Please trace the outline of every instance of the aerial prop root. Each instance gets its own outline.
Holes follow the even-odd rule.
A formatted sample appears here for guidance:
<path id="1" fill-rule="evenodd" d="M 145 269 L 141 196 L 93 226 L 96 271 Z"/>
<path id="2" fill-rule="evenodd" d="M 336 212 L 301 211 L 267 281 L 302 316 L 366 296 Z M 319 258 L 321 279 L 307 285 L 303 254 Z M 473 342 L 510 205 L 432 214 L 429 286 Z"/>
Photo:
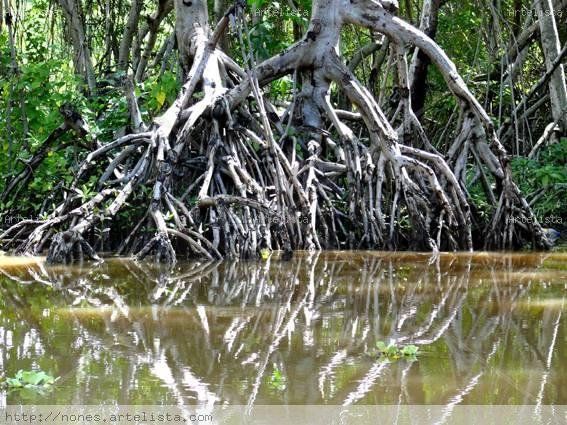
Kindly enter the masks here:
<path id="1" fill-rule="evenodd" d="M 514 233 L 514 218 L 524 218 L 524 225 L 516 229 L 527 235 L 528 241 L 533 242 L 535 247 L 549 249 L 551 244 L 529 205 L 512 179 L 508 156 L 496 133 L 491 119 L 470 91 L 458 73 L 454 64 L 437 44 L 430 38 L 419 30 L 383 10 L 374 10 L 370 14 L 350 17 L 354 21 L 383 33 L 398 44 L 407 43 L 413 44 L 427 55 L 441 73 L 453 94 L 459 99 L 465 116 L 472 112 L 476 122 L 472 124 L 474 137 L 479 137 L 476 141 L 476 152 L 501 186 L 498 203 L 493 206 L 496 210 L 491 221 L 485 230 L 486 248 L 497 248 L 501 249 L 513 247 L 523 240 L 522 236 Z M 460 149 L 466 139 L 456 140 L 451 150 L 456 151 Z M 469 118 L 463 121 L 471 124 Z M 489 199 L 493 198 L 492 194 L 487 194 Z M 520 215 L 513 216 L 513 211 Z"/>
<path id="2" fill-rule="evenodd" d="M 284 238 L 291 238 L 295 247 L 318 246 L 316 226 L 339 226 L 343 235 L 347 233 L 332 202 L 342 193 L 329 176 L 348 172 L 352 182 L 351 223 L 370 231 L 372 242 L 381 244 L 386 240 L 385 217 L 390 216 L 390 242 L 395 231 L 398 202 L 405 201 L 415 228 L 424 234 L 429 248 L 439 250 L 443 233 L 453 249 L 472 249 L 470 210 L 464 185 L 444 157 L 432 150 L 420 131 L 425 150 L 400 143 L 396 132 L 368 90 L 362 86 L 337 56 L 323 54 L 323 61 L 315 63 L 316 40 L 305 39 L 246 73 L 215 48 L 221 29 L 229 23 L 227 14 L 210 39 L 197 32 L 192 67 L 176 101 L 147 131 L 122 137 L 91 152 L 83 162 L 63 201 L 44 222 L 28 221 L 13 227 L 0 236 L 0 242 L 14 243 L 24 235 L 23 251 L 36 252 L 52 237 L 53 257 L 66 261 L 71 257 L 89 257 L 90 250 L 80 241 L 85 231 L 105 219 L 114 217 L 141 185 L 153 184 L 148 217 L 154 223 L 158 233 L 148 242 L 138 237 L 131 238 L 143 242 L 139 258 L 153 253 L 158 261 L 174 262 L 175 254 L 169 237 L 184 239 L 195 253 L 205 256 L 219 257 L 218 229 L 212 243 L 203 234 L 203 225 L 213 228 L 220 222 L 231 232 L 227 249 L 235 254 L 238 237 L 249 251 L 256 246 L 255 235 L 246 241 L 244 235 L 259 233 L 268 215 L 254 207 L 254 202 L 268 204 L 283 218 L 293 210 L 310 217 L 309 225 L 302 229 L 296 220 L 286 218 Z M 301 169 L 308 179 L 295 172 L 296 157 L 288 158 L 271 134 L 274 123 L 268 121 L 264 107 L 257 113 L 247 112 L 245 99 L 253 91 L 258 105 L 262 104 L 259 86 L 299 70 L 310 69 L 325 79 L 335 82 L 359 111 L 370 136 L 369 148 L 356 140 L 351 129 L 339 120 L 344 116 L 331 105 L 326 94 L 318 100 L 320 109 L 334 125 L 348 154 L 333 163 L 319 157 L 319 149 L 314 145 Z M 494 247 L 510 243 L 514 237 L 508 224 L 511 212 L 519 211 L 528 219 L 534 215 L 511 179 L 506 154 L 495 134 L 490 118 L 467 89 L 452 63 L 435 43 L 413 27 L 385 12 L 377 17 L 369 14 L 352 18 L 351 23 L 372 27 L 388 36 L 394 44 L 410 43 L 416 45 L 432 58 L 465 110 L 474 114 L 474 131 L 486 139 L 477 143 L 476 151 L 502 186 L 499 203 L 488 233 L 506 229 L 505 236 L 493 241 Z M 206 172 L 190 184 L 198 193 L 198 202 L 210 209 L 209 223 L 203 222 L 184 207 L 182 199 L 175 198 L 172 171 L 188 144 L 204 146 L 208 141 L 214 142 L 206 146 L 208 161 Z M 215 119 L 202 135 L 193 138 L 193 131 L 204 114 L 219 105 L 224 107 L 232 132 L 219 149 L 219 126 Z M 95 163 L 104 159 L 109 162 L 100 180 L 94 200 L 82 202 L 78 184 Z M 223 185 L 228 181 L 235 189 L 234 205 L 243 212 L 243 219 L 227 206 L 205 200 L 229 194 Z M 264 148 L 270 161 L 263 163 L 245 142 L 248 137 Z M 232 128 L 232 112 L 252 118 L 249 128 Z M 525 220 L 537 243 L 542 244 L 545 238 L 537 221 Z M 66 239 L 75 241 L 69 247 L 54 231 L 68 225 Z M 382 196 L 388 186 L 390 191 L 390 212 L 386 214 Z M 321 198 L 333 218 L 326 223 L 319 202 Z M 194 94 L 201 81 L 204 97 L 196 101 Z M 163 219 L 166 212 L 173 216 L 174 228 Z M 269 203 L 265 190 L 268 186 L 275 195 Z M 409 107 L 410 121 L 421 129 Z M 93 210 L 104 202 L 106 206 L 98 214 Z M 228 79 L 226 69 L 234 71 Z"/>
<path id="3" fill-rule="evenodd" d="M 51 236 L 52 241 L 48 256 L 50 262 L 70 262 L 74 260 L 91 259 L 99 259 L 91 248 L 84 240 L 82 234 L 94 225 L 115 216 L 139 186 L 156 177 L 160 180 L 160 170 L 167 167 L 167 162 L 173 155 L 173 149 L 169 144 L 168 137 L 173 128 L 180 125 L 180 104 L 174 104 L 163 116 L 175 118 L 153 126 L 151 131 L 123 136 L 90 152 L 80 165 L 70 186 L 65 192 L 62 202 L 53 211 L 48 217 L 36 220 L 24 220 L 12 226 L 0 235 L 0 242 L 6 247 L 16 245 L 16 251 L 28 254 L 37 254 Z M 110 162 L 97 183 L 97 192 L 94 197 L 87 201 L 82 201 L 84 195 L 78 187 L 85 177 L 101 160 Z M 161 246 L 158 256 L 168 262 L 172 256 L 167 243 L 167 233 L 161 232 L 156 236 L 156 243 Z M 206 109 L 199 105 L 198 114 L 192 114 L 193 124 L 197 121 L 198 116 Z M 69 225 L 68 229 L 56 234 L 56 230 Z M 208 107 L 212 107 L 215 99 L 210 97 Z M 190 84 L 201 76 L 195 75 L 194 79 L 189 80 Z M 186 109 L 191 114 L 192 106 Z M 95 208 L 99 209 L 95 215 Z"/>
<path id="4" fill-rule="evenodd" d="M 421 227 L 426 234 L 426 240 L 430 249 L 438 250 L 440 237 L 433 238 L 428 236 L 431 230 L 429 225 L 439 212 L 443 212 L 442 218 L 438 220 L 439 232 L 452 228 L 457 239 L 461 239 L 464 231 L 463 242 L 453 248 L 472 249 L 472 239 L 470 235 L 470 211 L 466 196 L 452 171 L 444 159 L 440 155 L 404 145 L 398 142 L 398 136 L 371 94 L 364 88 L 348 68 L 336 57 L 329 60 L 324 69 L 328 78 L 333 80 L 345 93 L 349 99 L 359 110 L 368 130 L 372 146 L 378 150 L 391 165 L 396 179 L 400 182 L 399 189 L 403 194 L 409 209 L 419 206 L 425 208 L 420 212 L 410 210 L 415 225 Z M 346 126 L 339 121 L 331 106 L 327 104 L 325 108 L 332 121 L 342 137 L 352 138 L 352 131 L 346 130 Z M 368 206 L 371 212 L 382 208 L 382 205 Z M 384 169 L 383 163 L 379 168 Z M 381 217 L 375 216 L 377 220 Z"/>

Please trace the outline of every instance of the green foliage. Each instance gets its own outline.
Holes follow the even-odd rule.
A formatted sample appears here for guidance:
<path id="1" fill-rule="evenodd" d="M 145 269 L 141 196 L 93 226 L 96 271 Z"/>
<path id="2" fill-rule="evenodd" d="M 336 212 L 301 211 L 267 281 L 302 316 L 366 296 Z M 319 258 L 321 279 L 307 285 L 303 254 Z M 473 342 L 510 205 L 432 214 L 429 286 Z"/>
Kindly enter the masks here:
<path id="1" fill-rule="evenodd" d="M 270 250 L 266 248 L 262 248 L 260 251 L 260 258 L 265 261 L 266 261 L 269 259 L 270 255 Z"/>
<path id="2" fill-rule="evenodd" d="M 277 54 L 294 42 L 294 35 L 293 26 L 295 25 L 301 28 L 307 28 L 308 19 L 311 6 L 309 1 L 303 1 L 297 2 L 297 11 L 291 8 L 288 2 L 282 1 L 248 0 L 249 7 L 256 15 L 257 19 L 253 20 L 254 24 L 250 30 L 250 38 L 253 48 L 258 60 L 266 59 L 273 55 Z"/>
<path id="3" fill-rule="evenodd" d="M 538 200 L 534 205 L 534 210 L 541 223 L 546 227 L 555 223 L 547 223 L 550 216 L 567 217 L 567 205 L 564 201 L 567 196 L 567 138 L 562 138 L 559 143 L 552 144 L 541 151 L 536 159 L 530 159 L 522 157 L 515 158 L 512 162 L 512 168 L 515 178 L 523 192 L 529 199 L 537 196 Z"/>
<path id="4" fill-rule="evenodd" d="M 166 71 L 163 75 L 159 76 L 150 77 L 138 87 L 136 94 L 139 96 L 142 104 L 152 116 L 156 115 L 162 110 L 174 102 L 180 88 L 180 84 L 175 74 L 170 71 Z"/>
<path id="5" fill-rule="evenodd" d="M 80 102 L 83 98 L 81 91 L 76 89 L 83 84 L 75 74 L 62 45 L 50 42 L 48 34 L 49 22 L 45 17 L 50 4 L 43 0 L 38 0 L 28 4 L 24 19 L 16 29 L 26 44 L 18 45 L 16 51 L 17 73 L 11 68 L 11 55 L 6 32 L 0 33 L 0 109 L 3 115 L 0 124 L 0 192 L 10 177 L 20 172 L 25 165 L 21 162 L 30 159 L 50 133 L 62 124 L 62 120 L 58 110 L 62 104 Z M 30 211 L 37 210 L 45 198 L 62 179 L 69 169 L 72 152 L 65 150 L 51 150 L 43 164 L 37 169 L 29 186 L 30 192 L 19 204 L 19 209 L 22 214 L 30 216 Z M 69 137 L 65 136 L 60 142 L 69 141 Z M 0 205 L 4 209 L 10 205 Z"/>
<path id="6" fill-rule="evenodd" d="M 19 370 L 13 378 L 8 378 L 3 382 L 3 386 L 9 389 L 22 389 L 22 388 L 38 390 L 49 388 L 60 379 L 59 378 L 55 378 L 43 371 L 27 371 Z"/>
<path id="7" fill-rule="evenodd" d="M 474 184 L 470 184 L 476 176 L 477 168 L 475 165 L 471 164 L 467 170 L 467 187 L 470 197 L 475 208 L 475 213 L 480 217 L 485 220 L 489 218 L 490 214 L 492 214 L 493 207 L 489 202 L 482 184 L 479 177 Z M 483 170 L 490 186 L 494 184 L 492 175 L 488 169 L 484 168 Z"/>
<path id="8" fill-rule="evenodd" d="M 273 98 L 277 99 L 286 100 L 291 98 L 293 89 L 293 81 L 291 77 L 287 76 L 280 79 L 273 82 L 272 81 L 270 93 Z"/>
<path id="9" fill-rule="evenodd" d="M 53 130 L 61 125 L 62 119 L 58 111 L 60 105 L 68 102 L 73 103 L 82 97 L 76 91 L 77 79 L 65 61 L 50 59 L 40 63 L 30 63 L 21 69 L 19 74 L 0 82 L 1 89 L 0 108 L 4 111 L 10 110 L 10 128 L 0 124 L 0 151 L 5 158 L 0 169 L 0 191 L 11 176 L 20 172 L 23 167 L 22 161 L 30 159 Z M 45 197 L 69 170 L 69 159 L 74 157 L 68 150 L 50 150 L 41 166 L 34 174 L 30 187 L 32 193 L 27 197 L 29 205 L 21 205 L 29 209 L 36 209 Z M 9 139 L 13 145 L 10 158 Z M 65 136 L 60 142 L 68 141 L 70 136 Z M 12 108 L 8 109 L 8 102 L 11 102 Z M 25 107 L 25 117 L 21 112 Z M 27 133 L 23 133 L 27 127 Z"/>
<path id="10" fill-rule="evenodd" d="M 407 360 L 415 360 L 419 352 L 419 348 L 415 345 L 397 346 L 393 343 L 387 344 L 383 341 L 378 341 L 376 344 L 380 357 L 390 360 L 406 359 Z"/>

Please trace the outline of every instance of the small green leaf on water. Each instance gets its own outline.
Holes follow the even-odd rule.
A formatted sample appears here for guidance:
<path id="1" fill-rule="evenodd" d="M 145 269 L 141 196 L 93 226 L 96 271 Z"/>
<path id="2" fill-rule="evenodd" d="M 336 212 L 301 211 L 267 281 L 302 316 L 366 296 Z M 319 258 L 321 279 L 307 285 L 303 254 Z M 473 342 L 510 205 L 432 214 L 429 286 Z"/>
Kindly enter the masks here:
<path id="1" fill-rule="evenodd" d="M 401 351 L 402 355 L 407 356 L 413 356 L 417 355 L 419 349 L 417 346 L 413 345 L 410 345 L 403 347 Z"/>
<path id="2" fill-rule="evenodd" d="M 274 368 L 270 377 L 269 381 L 269 385 L 271 389 L 278 391 L 282 391 L 286 389 L 286 379 L 282 372 L 278 367 L 278 366 L 274 364 Z"/>
<path id="3" fill-rule="evenodd" d="M 14 378 L 7 378 L 5 382 L 6 386 L 12 388 L 19 388 L 23 387 L 23 385 L 18 379 Z"/>

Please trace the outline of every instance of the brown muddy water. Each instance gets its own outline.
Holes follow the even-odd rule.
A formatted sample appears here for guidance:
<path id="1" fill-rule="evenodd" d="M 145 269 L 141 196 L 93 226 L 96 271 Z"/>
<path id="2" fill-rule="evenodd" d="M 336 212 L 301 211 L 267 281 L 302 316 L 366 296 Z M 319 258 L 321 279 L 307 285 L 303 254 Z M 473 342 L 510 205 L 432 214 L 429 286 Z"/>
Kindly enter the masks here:
<path id="1" fill-rule="evenodd" d="M 0 375 L 12 376 L 20 369 L 41 369 L 61 378 L 52 389 L 39 393 L 29 390 L 0 390 L 0 404 L 207 404 L 327 404 L 332 405 L 355 404 L 567 404 L 567 254 L 399 254 L 368 252 L 298 253 L 291 262 L 280 261 L 275 254 L 267 261 L 185 262 L 171 270 L 123 259 L 110 259 L 101 264 L 66 267 L 46 266 L 41 259 L 25 261 L 0 256 Z M 420 350 L 416 358 L 389 361 L 379 356 L 375 347 L 378 340 L 402 345 L 415 344 Z"/>

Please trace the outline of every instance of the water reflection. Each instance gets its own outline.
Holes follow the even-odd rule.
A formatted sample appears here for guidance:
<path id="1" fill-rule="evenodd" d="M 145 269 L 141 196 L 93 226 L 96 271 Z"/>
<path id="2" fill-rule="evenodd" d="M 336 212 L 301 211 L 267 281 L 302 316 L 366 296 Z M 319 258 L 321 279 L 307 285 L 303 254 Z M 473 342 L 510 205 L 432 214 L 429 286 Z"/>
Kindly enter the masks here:
<path id="1" fill-rule="evenodd" d="M 0 393 L 0 403 L 93 404 L 114 402 L 122 404 L 198 404 L 204 407 L 225 403 L 246 405 L 263 404 L 443 404 L 449 413 L 456 404 L 567 404 L 566 340 L 564 302 L 567 274 L 564 254 L 532 255 L 475 254 L 443 255 L 334 252 L 301 254 L 291 261 L 241 262 L 184 263 L 172 270 L 119 259 L 88 267 L 48 267 L 41 263 L 0 267 L 0 369 L 10 376 L 20 369 L 40 367 L 63 377 L 56 390 L 40 397 L 20 392 Z M 379 341 L 419 345 L 422 352 L 417 361 L 386 362 L 377 357 L 374 346 Z"/>

